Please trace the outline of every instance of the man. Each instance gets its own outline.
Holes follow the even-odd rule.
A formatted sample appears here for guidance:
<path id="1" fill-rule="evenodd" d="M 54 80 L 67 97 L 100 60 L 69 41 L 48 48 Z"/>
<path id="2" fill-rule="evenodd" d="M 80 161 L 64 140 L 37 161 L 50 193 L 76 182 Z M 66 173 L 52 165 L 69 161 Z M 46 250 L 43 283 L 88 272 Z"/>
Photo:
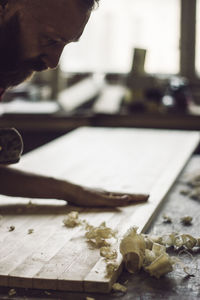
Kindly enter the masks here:
<path id="1" fill-rule="evenodd" d="M 94 0 L 6 0 L 0 0 L 0 97 L 7 88 L 17 85 L 33 74 L 34 72 L 56 67 L 63 49 L 66 45 L 79 39 L 89 18 L 95 2 Z M 47 177 L 24 172 L 3 166 L 0 166 L 0 194 L 22 197 L 35 198 L 52 198 L 65 200 L 72 204 L 86 206 L 115 206 L 126 205 L 135 201 L 146 201 L 147 195 L 127 195 L 115 194 L 79 186 L 69 182 Z M 4 150 L 0 144 L 0 151 Z"/>

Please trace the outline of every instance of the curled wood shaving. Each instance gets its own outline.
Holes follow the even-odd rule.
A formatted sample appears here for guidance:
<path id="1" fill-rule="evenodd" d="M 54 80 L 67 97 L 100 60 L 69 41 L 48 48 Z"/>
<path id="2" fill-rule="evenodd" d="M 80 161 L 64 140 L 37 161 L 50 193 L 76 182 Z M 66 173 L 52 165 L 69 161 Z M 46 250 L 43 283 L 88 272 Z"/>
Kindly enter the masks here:
<path id="1" fill-rule="evenodd" d="M 172 264 L 173 266 L 173 261 L 171 260 L 169 256 L 166 252 L 166 247 L 162 245 L 155 243 L 153 243 L 152 250 L 146 249 L 145 252 L 145 258 L 144 262 L 143 267 L 146 272 L 149 272 L 150 275 L 156 277 L 156 278 L 160 278 L 161 276 L 166 274 L 172 271 L 173 269 Z"/>
<path id="2" fill-rule="evenodd" d="M 16 295 L 16 290 L 12 288 L 12 289 L 9 290 L 8 294 L 10 297 L 14 295 Z"/>
<path id="3" fill-rule="evenodd" d="M 130 273 L 134 273 L 140 270 L 143 264 L 145 253 L 146 245 L 144 237 L 140 234 L 137 234 L 137 228 L 134 227 L 129 230 L 122 240 L 120 244 L 120 251 L 123 256 L 126 268 Z"/>
<path id="4" fill-rule="evenodd" d="M 9 232 L 14 231 L 15 230 L 15 226 L 11 225 L 9 228 Z"/>
<path id="5" fill-rule="evenodd" d="M 98 248 L 111 246 L 109 240 L 113 238 L 116 238 L 116 231 L 113 231 L 111 228 L 107 227 L 105 222 L 104 222 L 100 224 L 100 226 L 95 227 L 87 224 L 86 227 L 86 231 L 85 236 L 90 244 L 95 247 Z"/>
<path id="6" fill-rule="evenodd" d="M 167 223 L 168 224 L 172 223 L 172 218 L 166 215 L 163 215 L 163 223 Z"/>
<path id="7" fill-rule="evenodd" d="M 170 234 L 157 237 L 152 236 L 151 238 L 153 242 L 159 243 L 159 244 L 167 246 L 174 246 L 175 248 L 179 248 L 184 247 L 187 249 L 192 249 L 195 247 L 199 247 L 199 240 L 188 234 L 181 234 L 181 235 L 177 233 L 172 233 Z"/>
<path id="8" fill-rule="evenodd" d="M 185 216 L 181 218 L 181 223 L 186 226 L 193 224 L 192 223 L 193 218 L 190 216 Z"/>
<path id="9" fill-rule="evenodd" d="M 168 254 L 165 252 L 164 252 L 154 260 L 153 261 L 149 266 L 145 267 L 145 271 L 149 272 L 150 275 L 155 277 L 158 278 L 159 278 L 164 275 L 172 271 L 173 271 L 173 262 L 170 258 Z"/>

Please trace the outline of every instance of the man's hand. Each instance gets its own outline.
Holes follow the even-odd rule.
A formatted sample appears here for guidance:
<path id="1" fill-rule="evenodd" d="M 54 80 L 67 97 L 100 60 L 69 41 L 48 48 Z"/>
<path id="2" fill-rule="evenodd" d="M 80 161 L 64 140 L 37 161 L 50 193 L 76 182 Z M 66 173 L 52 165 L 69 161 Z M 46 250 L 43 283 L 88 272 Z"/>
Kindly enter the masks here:
<path id="1" fill-rule="evenodd" d="M 40 175 L 34 174 L 27 172 L 21 171 L 14 168 L 0 166 L 0 194 L 11 196 L 20 197 L 32 198 L 55 199 L 66 200 L 69 204 L 82 206 L 89 207 L 111 207 L 124 206 L 136 203 L 147 201 L 149 196 L 144 194 L 130 194 L 110 193 L 106 191 L 99 189 L 89 188 L 74 184 L 65 180 L 62 180 Z"/>
<path id="2" fill-rule="evenodd" d="M 144 202 L 148 200 L 149 196 L 150 195 L 140 194 L 132 194 L 112 193 L 108 192 L 101 189 L 95 189 L 78 186 L 77 187 L 73 197 L 68 195 L 67 195 L 66 199 L 69 203 L 69 204 L 82 206 L 91 207 L 113 207 L 130 205 L 131 204 Z"/>

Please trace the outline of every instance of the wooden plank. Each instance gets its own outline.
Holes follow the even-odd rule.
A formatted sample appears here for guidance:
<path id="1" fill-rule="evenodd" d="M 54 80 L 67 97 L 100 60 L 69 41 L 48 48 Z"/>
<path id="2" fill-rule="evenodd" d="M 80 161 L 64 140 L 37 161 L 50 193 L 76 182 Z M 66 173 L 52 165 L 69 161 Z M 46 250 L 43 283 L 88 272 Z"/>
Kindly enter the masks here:
<path id="1" fill-rule="evenodd" d="M 48 288 L 50 281 L 56 290 L 57 289 L 62 290 L 64 284 L 64 290 L 76 290 L 83 291 L 82 287 L 83 271 L 88 272 L 88 264 L 95 264 L 99 257 L 99 253 L 89 249 L 89 248 L 84 237 L 85 232 L 81 226 L 77 228 L 72 230 L 68 229 L 68 231 L 71 231 L 73 235 L 72 234 L 70 239 L 68 233 L 68 239 L 63 248 L 54 256 L 43 267 L 35 276 L 33 282 L 33 288 Z M 98 210 L 94 213 L 90 212 L 84 212 L 84 211 L 80 214 L 80 218 L 86 220 L 90 224 L 94 225 L 99 224 L 104 220 L 105 222 L 111 216 L 113 215 L 114 211 L 105 212 L 102 214 L 97 214 Z M 63 266 L 63 253 L 65 253 L 65 262 Z M 54 281 L 56 277 L 59 281 Z M 58 265 L 59 260 L 62 264 Z M 47 279 L 47 285 L 45 284 Z M 55 270 L 55 265 L 57 266 Z"/>
<path id="2" fill-rule="evenodd" d="M 119 238 L 132 226 L 138 226 L 140 231 L 145 231 L 150 223 L 162 201 L 178 175 L 199 142 L 199 134 L 195 132 L 164 131 L 160 130 L 88 128 L 82 128 L 44 146 L 25 156 L 17 167 L 39 173 L 59 177 L 85 186 L 102 188 L 111 191 L 129 193 L 150 193 L 150 200 L 146 203 L 115 209 L 88 209 L 78 208 L 81 218 L 85 219 L 95 227 L 105 220 L 107 225 L 114 229 L 117 229 Z M 17 202 L 21 209 L 27 205 L 29 199 L 20 199 L 14 200 L 3 196 L 3 201 L 0 210 L 4 216 L 1 231 L 3 237 L 0 241 L 0 269 L 0 284 L 10 286 L 75 291 L 102 292 L 109 292 L 113 284 L 117 279 L 122 269 L 122 259 L 120 253 L 117 257 L 119 268 L 111 278 L 105 278 L 106 264 L 99 254 L 99 250 L 91 250 L 85 240 L 83 227 L 77 227 L 72 229 L 63 227 L 62 220 L 67 212 L 74 208 L 65 205 L 63 201 L 33 199 L 34 206 L 32 211 L 23 210 L 16 215 L 13 213 Z M 17 230 L 13 232 L 8 232 L 7 225 L 12 217 L 16 225 Z M 35 234 L 27 235 L 27 230 L 31 227 L 35 228 Z M 118 248 L 118 242 L 114 245 Z"/>

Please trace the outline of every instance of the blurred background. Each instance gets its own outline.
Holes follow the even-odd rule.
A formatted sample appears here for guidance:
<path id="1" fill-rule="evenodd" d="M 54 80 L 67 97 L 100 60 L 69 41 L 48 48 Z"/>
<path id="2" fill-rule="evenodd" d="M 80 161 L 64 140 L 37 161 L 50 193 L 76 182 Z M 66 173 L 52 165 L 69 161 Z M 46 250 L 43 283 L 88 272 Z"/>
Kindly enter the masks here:
<path id="1" fill-rule="evenodd" d="M 25 153 L 47 142 L 80 126 L 104 126 L 154 128 L 200 130 L 200 0 L 170 0 L 166 1 L 154 0 L 101 0 L 98 8 L 93 13 L 79 42 L 67 45 L 63 52 L 57 69 L 36 74 L 31 81 L 22 84 L 6 93 L 4 100 L 0 105 L 0 127 L 6 127 L 13 126 L 20 130 L 25 142 Z"/>

